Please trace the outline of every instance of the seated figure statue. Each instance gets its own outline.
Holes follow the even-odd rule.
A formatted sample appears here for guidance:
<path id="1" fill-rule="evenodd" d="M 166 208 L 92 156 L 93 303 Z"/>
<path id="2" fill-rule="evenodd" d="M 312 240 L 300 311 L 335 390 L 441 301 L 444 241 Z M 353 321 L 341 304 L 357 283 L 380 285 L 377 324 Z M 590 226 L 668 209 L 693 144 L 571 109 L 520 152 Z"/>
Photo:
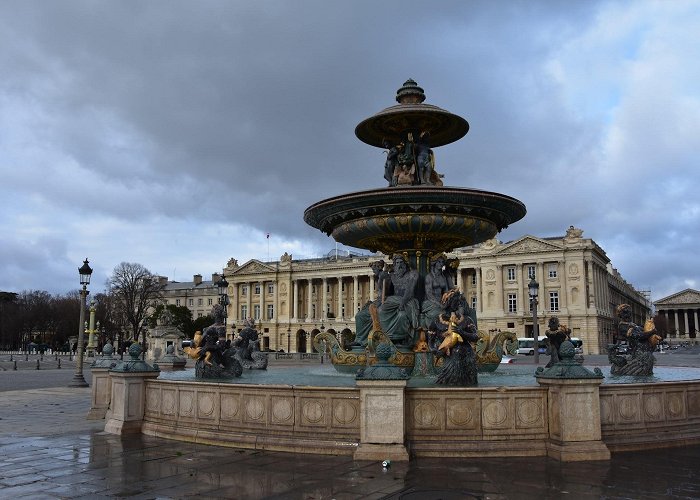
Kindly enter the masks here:
<path id="1" fill-rule="evenodd" d="M 384 296 L 383 284 L 385 283 L 385 275 L 384 266 L 385 264 L 383 260 L 378 260 L 370 264 L 376 285 L 375 288 L 377 295 L 375 301 L 368 301 L 356 315 L 355 320 L 356 332 L 354 341 L 352 347 L 362 347 L 366 345 L 373 326 L 372 318 L 370 312 L 370 307 L 377 307 L 381 306 Z"/>
<path id="2" fill-rule="evenodd" d="M 550 355 L 550 359 L 545 368 L 549 368 L 560 361 L 559 353 L 559 349 L 562 343 L 566 340 L 570 340 L 569 336 L 570 332 L 566 326 L 560 324 L 558 317 L 552 316 L 549 320 L 548 325 L 548 329 L 545 333 L 549 341 L 548 352 Z"/>
<path id="3" fill-rule="evenodd" d="M 443 309 L 442 298 L 445 293 L 452 289 L 454 285 L 450 274 L 444 269 L 447 262 L 447 258 L 444 253 L 440 253 L 431 257 L 430 262 L 430 270 L 425 277 L 425 297 L 421 307 L 421 326 L 427 330 Z"/>
<path id="4" fill-rule="evenodd" d="M 419 304 L 415 296 L 416 287 L 419 276 L 418 271 L 410 269 L 406 258 L 398 253 L 393 256 L 393 269 L 386 282 L 390 289 L 385 291 L 385 298 L 378 310 L 378 316 L 382 329 L 392 341 L 411 346 L 414 340 L 415 331 L 418 326 Z"/>
<path id="5" fill-rule="evenodd" d="M 620 336 L 626 339 L 631 349 L 631 355 L 627 356 L 616 355 L 618 345 L 608 346 L 608 357 L 610 362 L 612 375 L 648 376 L 653 374 L 653 368 L 655 360 L 653 354 L 657 345 L 661 338 L 657 333 L 652 319 L 646 321 L 643 328 L 632 322 L 632 310 L 629 304 L 620 304 L 615 311 L 619 319 L 618 328 Z"/>

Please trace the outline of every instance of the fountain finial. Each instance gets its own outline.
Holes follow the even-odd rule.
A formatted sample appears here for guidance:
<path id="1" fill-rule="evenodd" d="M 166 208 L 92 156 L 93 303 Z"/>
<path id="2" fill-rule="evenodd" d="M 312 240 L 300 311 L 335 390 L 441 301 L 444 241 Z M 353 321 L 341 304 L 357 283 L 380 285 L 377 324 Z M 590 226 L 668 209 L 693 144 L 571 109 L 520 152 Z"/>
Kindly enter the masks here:
<path id="1" fill-rule="evenodd" d="M 425 101 L 426 97 L 422 88 L 418 86 L 414 80 L 409 78 L 397 92 L 396 101 L 402 104 L 419 104 Z"/>

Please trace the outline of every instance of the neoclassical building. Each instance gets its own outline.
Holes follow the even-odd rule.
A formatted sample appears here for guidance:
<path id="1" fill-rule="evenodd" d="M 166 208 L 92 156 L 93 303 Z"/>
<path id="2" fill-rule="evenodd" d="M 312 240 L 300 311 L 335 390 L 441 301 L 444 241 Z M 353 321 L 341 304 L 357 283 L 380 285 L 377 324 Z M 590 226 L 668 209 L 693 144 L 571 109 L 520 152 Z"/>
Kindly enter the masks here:
<path id="1" fill-rule="evenodd" d="M 669 334 L 673 337 L 681 337 L 688 336 L 695 339 L 700 328 L 699 329 L 700 296 L 700 292 L 693 289 L 686 289 L 653 302 L 658 315 L 666 318 L 669 330 Z"/>
<path id="2" fill-rule="evenodd" d="M 211 281 L 203 279 L 202 275 L 198 274 L 194 275 L 192 281 L 181 282 L 175 281 L 168 281 L 167 277 L 158 277 L 164 286 L 162 293 L 164 304 L 167 304 L 186 307 L 191 311 L 193 319 L 210 314 L 213 305 L 219 301 L 218 289 L 216 284 L 220 281 L 221 277 L 220 273 L 213 273 Z"/>
<path id="3" fill-rule="evenodd" d="M 591 239 L 583 238 L 583 230 L 570 227 L 564 236 L 543 238 L 527 235 L 505 244 L 493 239 L 479 245 L 458 249 L 447 257 L 459 259 L 455 281 L 477 312 L 479 330 L 511 330 L 523 337 L 532 336 L 533 324 L 529 305 L 528 284 L 532 276 L 539 282 L 538 319 L 540 333 L 545 331 L 549 317 L 556 316 L 573 331 L 571 335 L 583 339 L 585 353 L 594 354 L 605 352 L 605 346 L 615 340 L 614 311 L 618 304 L 627 303 L 632 306 L 635 322 L 641 325 L 651 312 L 650 300 L 621 277 L 602 248 Z M 254 259 L 239 265 L 236 259 L 230 259 L 224 270 L 224 275 L 229 284 L 228 320 L 235 330 L 241 330 L 243 318 L 254 318 L 262 335 L 262 348 L 292 352 L 310 352 L 313 348 L 311 340 L 320 330 L 342 335 L 355 332 L 354 316 L 364 303 L 374 297 L 375 291 L 370 264 L 378 259 L 389 260 L 387 256 L 333 255 L 323 258 L 295 260 L 287 252 L 277 262 L 264 262 Z"/>

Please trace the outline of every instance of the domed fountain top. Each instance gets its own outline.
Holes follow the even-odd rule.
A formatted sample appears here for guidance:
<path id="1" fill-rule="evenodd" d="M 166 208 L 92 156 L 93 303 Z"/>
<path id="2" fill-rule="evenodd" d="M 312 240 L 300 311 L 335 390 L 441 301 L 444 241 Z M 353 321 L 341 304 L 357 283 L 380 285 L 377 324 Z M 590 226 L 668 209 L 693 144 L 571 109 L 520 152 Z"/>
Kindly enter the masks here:
<path id="1" fill-rule="evenodd" d="M 408 133 L 413 133 L 417 138 L 420 133 L 425 131 L 430 134 L 430 143 L 431 147 L 437 147 L 455 142 L 465 136 L 470 128 L 467 121 L 459 116 L 433 105 L 424 103 L 426 97 L 422 88 L 413 80 L 409 78 L 397 92 L 396 101 L 400 104 L 389 107 L 362 121 L 355 129 L 356 136 L 362 141 L 370 145 L 384 148 L 386 143 L 395 144 L 405 139 Z"/>

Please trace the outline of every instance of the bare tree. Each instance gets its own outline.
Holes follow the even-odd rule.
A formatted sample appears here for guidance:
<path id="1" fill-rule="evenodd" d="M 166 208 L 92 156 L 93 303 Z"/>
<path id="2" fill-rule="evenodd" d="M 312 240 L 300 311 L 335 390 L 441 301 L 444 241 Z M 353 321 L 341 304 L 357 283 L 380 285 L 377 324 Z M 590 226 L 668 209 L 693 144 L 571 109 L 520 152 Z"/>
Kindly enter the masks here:
<path id="1" fill-rule="evenodd" d="M 123 316 L 125 324 L 130 327 L 133 339 L 137 341 L 141 332 L 141 346 L 145 353 L 145 331 L 144 327 L 151 308 L 155 308 L 162 298 L 162 291 L 165 285 L 160 283 L 159 277 L 140 264 L 123 262 L 114 268 L 112 275 L 108 279 L 109 290 L 115 300 L 115 309 Z"/>

